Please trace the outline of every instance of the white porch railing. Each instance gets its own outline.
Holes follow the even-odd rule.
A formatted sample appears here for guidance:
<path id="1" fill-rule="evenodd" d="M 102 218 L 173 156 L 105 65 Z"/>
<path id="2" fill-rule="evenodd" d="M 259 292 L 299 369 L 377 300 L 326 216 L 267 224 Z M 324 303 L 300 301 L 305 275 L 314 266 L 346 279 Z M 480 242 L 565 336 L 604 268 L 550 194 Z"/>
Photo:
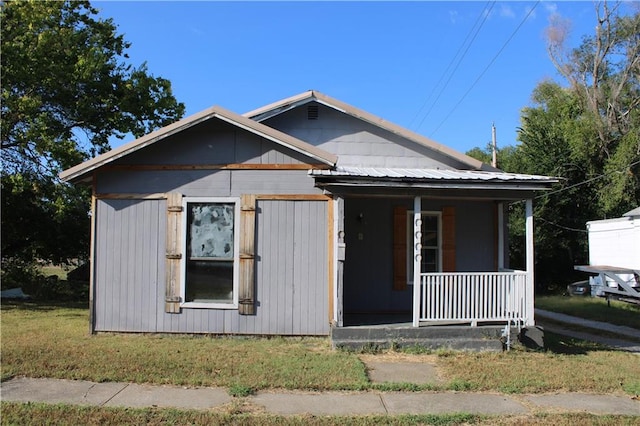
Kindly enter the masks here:
<path id="1" fill-rule="evenodd" d="M 528 312 L 533 305 L 533 287 L 527 288 L 527 273 L 519 271 L 511 272 L 480 272 L 458 273 L 428 273 L 420 275 L 419 312 L 414 312 L 414 322 L 468 322 L 475 326 L 480 322 L 499 322 L 514 321 L 525 324 L 530 324 L 533 319 L 533 312 Z M 415 314 L 419 315 L 418 321 L 415 321 Z"/>

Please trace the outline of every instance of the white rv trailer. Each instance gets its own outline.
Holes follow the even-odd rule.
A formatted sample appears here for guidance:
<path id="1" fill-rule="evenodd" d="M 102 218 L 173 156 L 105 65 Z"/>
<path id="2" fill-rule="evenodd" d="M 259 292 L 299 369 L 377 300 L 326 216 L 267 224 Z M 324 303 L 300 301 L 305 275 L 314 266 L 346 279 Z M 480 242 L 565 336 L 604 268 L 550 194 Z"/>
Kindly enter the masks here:
<path id="1" fill-rule="evenodd" d="M 591 292 L 593 296 L 613 297 L 632 302 L 640 303 L 640 206 L 626 213 L 619 218 L 591 221 L 587 223 L 589 247 L 589 266 L 576 266 L 575 269 L 598 275 L 590 278 Z"/>

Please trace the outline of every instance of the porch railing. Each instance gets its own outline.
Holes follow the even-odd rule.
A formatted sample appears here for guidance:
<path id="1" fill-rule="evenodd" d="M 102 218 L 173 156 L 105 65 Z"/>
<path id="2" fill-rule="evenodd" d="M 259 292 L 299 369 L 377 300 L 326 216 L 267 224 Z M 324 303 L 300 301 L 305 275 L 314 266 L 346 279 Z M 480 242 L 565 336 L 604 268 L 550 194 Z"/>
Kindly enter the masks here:
<path id="1" fill-rule="evenodd" d="M 480 322 L 495 322 L 516 321 L 527 323 L 527 317 L 533 313 L 528 312 L 528 299 L 533 297 L 532 291 L 527 292 L 527 273 L 520 271 L 511 272 L 480 272 L 458 273 L 431 273 L 421 274 L 419 317 L 419 322 L 468 322 L 475 326 Z"/>

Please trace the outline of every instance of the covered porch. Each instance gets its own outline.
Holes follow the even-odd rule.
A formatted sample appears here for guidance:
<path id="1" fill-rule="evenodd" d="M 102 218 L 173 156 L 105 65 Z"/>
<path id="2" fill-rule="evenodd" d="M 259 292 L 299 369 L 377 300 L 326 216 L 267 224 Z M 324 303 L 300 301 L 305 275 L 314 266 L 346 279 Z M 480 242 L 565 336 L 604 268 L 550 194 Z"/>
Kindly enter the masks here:
<path id="1" fill-rule="evenodd" d="M 422 212 L 421 197 L 417 196 L 414 200 L 413 233 L 413 243 L 414 283 L 420 283 L 413 286 L 412 326 L 462 322 L 476 327 L 479 323 L 489 323 L 504 322 L 520 326 L 535 326 L 534 311 L 534 265 L 533 210 L 531 197 L 525 200 L 525 245 L 526 271 L 505 270 L 505 250 L 507 246 L 505 236 L 505 219 L 503 203 L 499 201 L 497 211 L 497 272 L 456 272 L 424 273 L 421 268 L 423 254 L 422 247 L 422 222 L 421 215 L 414 212 Z"/>
<path id="2" fill-rule="evenodd" d="M 480 328 L 513 326 L 522 327 L 535 325 L 534 310 L 533 197 L 536 191 L 546 189 L 556 180 L 551 178 L 495 172 L 444 171 L 402 170 L 402 176 L 393 176 L 396 170 L 339 170 L 316 172 L 316 184 L 332 194 L 334 210 L 333 214 L 335 271 L 332 295 L 334 307 L 331 320 L 335 328 L 362 326 L 391 329 L 442 326 L 453 328 Z M 507 205 L 514 202 L 522 202 L 525 206 L 526 264 L 524 270 L 509 270 L 508 258 Z M 398 231 L 405 220 L 405 232 Z"/>

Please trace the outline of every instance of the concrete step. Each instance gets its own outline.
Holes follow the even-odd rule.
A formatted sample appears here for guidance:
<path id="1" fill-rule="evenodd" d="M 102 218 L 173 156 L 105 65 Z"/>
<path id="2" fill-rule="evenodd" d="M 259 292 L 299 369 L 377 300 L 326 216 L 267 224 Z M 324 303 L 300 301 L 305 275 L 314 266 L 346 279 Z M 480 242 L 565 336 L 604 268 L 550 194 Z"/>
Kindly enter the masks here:
<path id="1" fill-rule="evenodd" d="M 483 326 L 479 327 L 459 326 L 437 326 L 413 328 L 383 327 L 378 326 L 372 327 L 356 326 L 358 327 L 336 327 L 332 329 L 331 339 L 333 347 L 355 350 L 369 350 L 410 347 L 422 347 L 428 349 L 445 349 L 479 351 L 500 351 L 504 348 L 501 339 L 504 326 Z M 512 334 L 512 339 L 516 339 L 517 329 Z"/>

